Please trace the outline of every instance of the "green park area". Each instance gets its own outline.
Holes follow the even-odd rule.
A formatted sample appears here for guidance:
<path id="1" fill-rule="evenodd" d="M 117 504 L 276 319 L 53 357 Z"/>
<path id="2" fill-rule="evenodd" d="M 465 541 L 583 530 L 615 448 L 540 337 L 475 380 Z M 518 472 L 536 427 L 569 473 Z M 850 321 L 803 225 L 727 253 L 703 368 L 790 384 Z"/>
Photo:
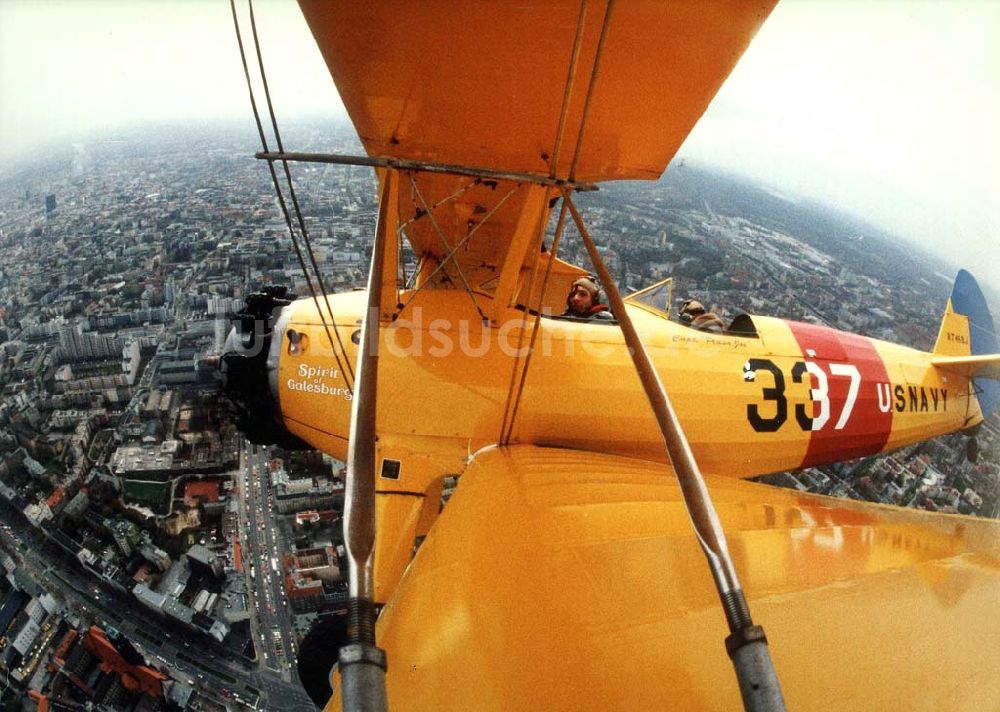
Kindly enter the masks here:
<path id="1" fill-rule="evenodd" d="M 162 514 L 167 511 L 167 501 L 170 491 L 170 482 L 155 482 L 135 480 L 125 480 L 123 485 L 125 501 L 149 507 L 155 512 Z"/>

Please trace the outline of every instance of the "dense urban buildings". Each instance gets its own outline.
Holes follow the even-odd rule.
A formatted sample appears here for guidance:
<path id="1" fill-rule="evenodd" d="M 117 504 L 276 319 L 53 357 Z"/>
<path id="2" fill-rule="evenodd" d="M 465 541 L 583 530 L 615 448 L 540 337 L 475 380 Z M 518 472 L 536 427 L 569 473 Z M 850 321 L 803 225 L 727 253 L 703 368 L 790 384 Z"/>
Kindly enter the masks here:
<path id="1" fill-rule="evenodd" d="M 341 465 L 321 455 L 252 446 L 236 431 L 220 398 L 216 362 L 232 315 L 250 291 L 281 283 L 300 296 L 309 293 L 264 167 L 252 158 L 253 137 L 206 130 L 204 134 L 146 134 L 129 141 L 81 143 L 34 164 L 8 168 L 0 177 L 0 515 L 0 669 L 4 682 L 1 709 L 63 709 L 90 703 L 94 709 L 308 709 L 294 666 L 299 640 L 317 621 L 342 614 L 346 593 L 341 524 L 343 493 Z M 867 225 L 680 161 L 658 183 L 613 185 L 582 201 L 607 261 L 630 291 L 672 276 L 676 299 L 694 296 L 726 318 L 745 310 L 820 323 L 926 349 L 932 345 L 953 274 Z M 987 517 L 1000 516 L 1000 428 L 994 416 L 979 435 L 980 457 L 971 463 L 963 436 L 944 437 L 881 457 L 765 477 L 768 482 L 814 492 Z M 323 166 L 292 167 L 317 261 L 329 289 L 363 287 L 375 216 L 374 179 L 370 169 Z M 350 130 L 306 125 L 294 129 L 315 150 L 359 151 Z M 581 245 L 569 235 L 559 256 L 587 265 Z"/>

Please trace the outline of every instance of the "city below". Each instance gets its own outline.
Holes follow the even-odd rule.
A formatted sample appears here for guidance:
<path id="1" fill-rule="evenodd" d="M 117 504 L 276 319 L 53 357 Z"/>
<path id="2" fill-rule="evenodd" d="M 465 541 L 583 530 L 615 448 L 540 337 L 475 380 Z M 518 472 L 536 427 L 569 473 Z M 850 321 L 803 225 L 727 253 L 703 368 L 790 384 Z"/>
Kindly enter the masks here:
<path id="1" fill-rule="evenodd" d="M 314 710 L 296 666 L 299 646 L 311 628 L 346 616 L 347 568 L 343 544 L 344 466 L 326 455 L 253 445 L 241 435 L 221 391 L 217 362 L 231 323 L 247 295 L 268 285 L 286 285 L 299 297 L 309 293 L 265 166 L 253 158 L 254 138 L 238 129 L 150 132 L 121 140 L 80 142 L 0 173 L 0 639 L 0 710 Z M 728 321 L 743 311 L 814 322 L 923 349 L 932 347 L 955 270 L 862 222 L 678 159 L 660 182 L 612 184 L 579 199 L 608 264 L 628 292 L 672 276 L 674 301 L 694 297 Z M 993 415 L 978 434 L 979 458 L 968 457 L 965 435 L 945 436 L 882 456 L 757 478 L 769 484 L 822 494 L 991 518 L 1000 517 L 1000 417 Z M 295 165 L 292 172 L 317 261 L 332 292 L 365 285 L 377 208 L 373 171 L 358 167 Z M 351 129 L 302 124 L 295 150 L 361 152 Z M 559 257 L 576 264 L 590 264 L 579 238 L 569 233 Z M 992 303 L 995 285 L 984 285 Z"/>

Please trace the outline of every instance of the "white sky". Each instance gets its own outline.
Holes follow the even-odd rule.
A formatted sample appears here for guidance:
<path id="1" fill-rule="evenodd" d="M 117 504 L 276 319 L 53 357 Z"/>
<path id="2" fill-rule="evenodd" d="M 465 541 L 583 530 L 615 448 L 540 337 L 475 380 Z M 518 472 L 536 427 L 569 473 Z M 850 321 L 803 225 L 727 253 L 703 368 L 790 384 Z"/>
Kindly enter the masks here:
<path id="1" fill-rule="evenodd" d="M 779 4 L 680 152 L 762 179 L 785 194 L 815 197 L 915 241 L 1000 290 L 1000 132 L 1000 3 L 995 0 L 840 0 L 798 0 Z"/>
<path id="2" fill-rule="evenodd" d="M 679 154 L 762 180 L 785 195 L 814 197 L 920 243 L 1000 290 L 1000 249 L 994 246 L 1000 230 L 1000 26 L 1000 0 L 782 0 Z M 0 157 L 11 157 L 31 148 L 98 128 L 106 130 L 153 120 L 236 118 L 250 123 L 251 117 L 227 0 L 0 0 Z M 305 113 L 334 116 L 344 113 L 328 75 L 294 1 L 256 0 L 257 19 L 279 119 Z"/>

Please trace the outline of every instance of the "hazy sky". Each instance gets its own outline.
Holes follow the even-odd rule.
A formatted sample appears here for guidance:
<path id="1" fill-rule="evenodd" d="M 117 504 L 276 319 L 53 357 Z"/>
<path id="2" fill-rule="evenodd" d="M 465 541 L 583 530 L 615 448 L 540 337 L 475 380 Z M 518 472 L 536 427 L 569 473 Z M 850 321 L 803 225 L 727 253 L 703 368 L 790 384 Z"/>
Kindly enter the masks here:
<path id="1" fill-rule="evenodd" d="M 783 195 L 815 197 L 920 243 L 1000 289 L 1000 248 L 993 246 L 1000 231 L 1000 114 L 1000 0 L 782 0 L 679 154 L 762 180 Z M 251 118 L 227 0 L 104 0 L 0 0 L 0 156 L 8 157 L 73 134 L 164 119 L 193 118 Z M 256 0 L 255 9 L 279 119 L 307 112 L 333 117 L 343 112 L 328 75 L 294 1 Z"/>

